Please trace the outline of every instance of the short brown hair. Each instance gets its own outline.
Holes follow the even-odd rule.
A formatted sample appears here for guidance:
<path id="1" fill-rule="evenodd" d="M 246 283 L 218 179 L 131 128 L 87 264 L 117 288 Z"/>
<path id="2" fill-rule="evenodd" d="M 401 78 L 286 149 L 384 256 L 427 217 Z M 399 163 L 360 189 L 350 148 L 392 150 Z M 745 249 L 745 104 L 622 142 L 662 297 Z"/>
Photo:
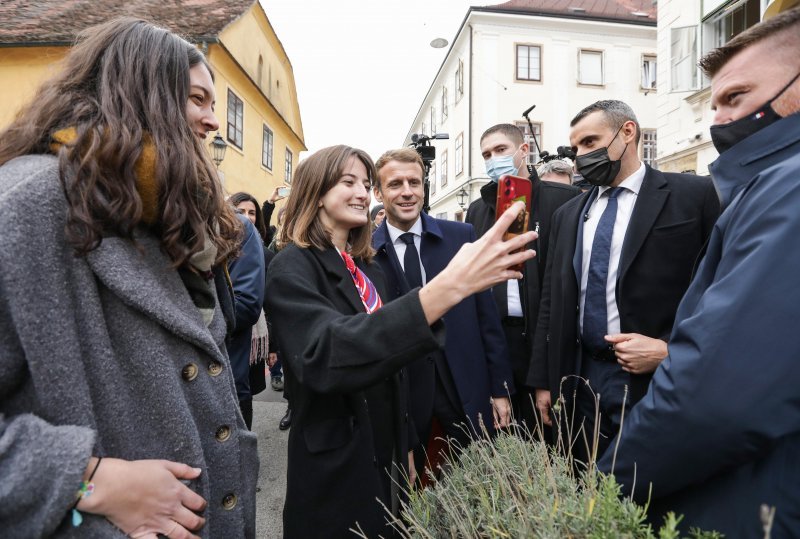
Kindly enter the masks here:
<path id="1" fill-rule="evenodd" d="M 495 125 L 486 130 L 481 136 L 479 143 L 481 143 L 486 137 L 495 133 L 500 133 L 504 135 L 517 145 L 521 145 L 525 142 L 523 133 L 521 129 L 515 125 L 506 123 Z"/>
<path id="2" fill-rule="evenodd" d="M 800 57 L 800 7 L 796 7 L 755 25 L 736 36 L 724 45 L 711 51 L 700 60 L 699 65 L 706 75 L 713 78 L 721 69 L 729 61 L 738 53 L 754 44 L 769 38 L 779 39 L 780 43 L 776 43 L 775 50 L 781 50 L 785 52 L 789 49 L 794 48 L 794 59 Z"/>
<path id="3" fill-rule="evenodd" d="M 377 176 L 376 187 L 380 192 L 382 187 L 380 176 L 380 170 L 390 162 L 395 161 L 403 163 L 414 163 L 419 165 L 422 174 L 424 177 L 425 171 L 423 160 L 417 151 L 411 148 L 401 148 L 387 151 L 379 157 L 375 165 Z"/>
<path id="4" fill-rule="evenodd" d="M 339 182 L 349 159 L 354 156 L 362 162 L 366 168 L 370 181 L 374 182 L 377 175 L 375 167 L 369 155 L 365 151 L 342 145 L 337 145 L 319 150 L 301 162 L 295 171 L 290 194 L 287 201 L 284 222 L 281 229 L 278 243 L 280 249 L 291 242 L 302 248 L 315 247 L 322 250 L 334 247 L 331 232 L 324 225 L 319 217 L 319 203 L 326 193 Z M 349 236 L 352 256 L 370 261 L 374 253 L 371 244 L 371 228 L 368 218 L 366 223 L 362 226 L 351 230 Z M 366 217 L 368 209 L 364 208 Z"/>

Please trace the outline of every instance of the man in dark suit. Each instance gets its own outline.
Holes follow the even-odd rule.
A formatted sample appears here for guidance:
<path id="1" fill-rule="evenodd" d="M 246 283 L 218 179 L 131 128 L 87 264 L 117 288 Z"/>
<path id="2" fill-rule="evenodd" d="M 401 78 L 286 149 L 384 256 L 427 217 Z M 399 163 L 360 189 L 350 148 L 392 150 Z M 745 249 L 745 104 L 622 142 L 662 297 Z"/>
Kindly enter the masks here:
<path id="1" fill-rule="evenodd" d="M 470 436 L 481 432 L 481 422 L 491 434 L 496 426 L 506 427 L 510 419 L 509 394 L 514 392 L 511 367 L 499 319 L 490 294 L 486 291 L 465 299 L 443 317 L 446 329 L 446 343 L 443 350 L 421 358 L 408 367 L 410 412 L 421 444 L 415 451 L 415 460 L 418 470 L 424 462 L 424 449 L 432 431 L 433 419 L 437 420 L 445 434 L 462 446 L 469 444 Z M 415 150 L 406 148 L 387 152 L 377 161 L 378 182 L 374 190 L 376 198 L 384 204 L 386 218 L 373 234 L 373 245 L 377 252 L 375 258 L 386 274 L 389 299 L 394 299 L 434 279 L 463 245 L 476 239 L 473 228 L 466 224 L 435 219 L 421 213 L 423 198 L 423 162 Z"/>
<path id="2" fill-rule="evenodd" d="M 594 420 L 598 396 L 600 419 L 596 456 L 600 457 L 620 427 L 622 411 L 643 397 L 653 372 L 667 354 L 667 343 L 679 302 L 688 287 L 696 260 L 711 232 L 720 210 L 718 195 L 709 179 L 691 175 L 662 173 L 640 162 L 637 151 L 641 128 L 628 104 L 608 99 L 586 107 L 571 122 L 570 140 L 577 154 L 576 165 L 580 173 L 596 187 L 561 207 L 554 215 L 540 315 L 537 328 L 529 384 L 536 388 L 537 407 L 549 424 L 552 403 L 560 396 L 568 399 L 559 416 L 570 421 L 560 423 L 561 434 L 570 434 L 574 456 L 583 462 L 593 454 Z"/>
<path id="3" fill-rule="evenodd" d="M 536 230 L 540 234 L 532 248 L 537 252 L 536 257 L 525 264 L 522 281 L 512 280 L 493 287 L 492 291 L 501 320 L 512 363 L 516 392 L 512 397 L 512 408 L 517 421 L 525 423 L 530 433 L 535 431 L 533 396 L 532 388 L 526 385 L 541 295 L 541 288 L 548 248 L 547 244 L 551 218 L 556 209 L 569 200 L 580 194 L 580 190 L 567 185 L 539 180 L 536 174 L 532 174 L 532 204 L 528 230 Z M 481 188 L 481 196 L 468 207 L 466 221 L 474 226 L 477 236 L 482 236 L 494 223 L 495 219 L 498 179 L 505 174 L 528 177 L 526 161 L 529 149 L 519 128 L 511 124 L 498 124 L 485 131 L 480 140 L 481 151 L 491 181 Z"/>

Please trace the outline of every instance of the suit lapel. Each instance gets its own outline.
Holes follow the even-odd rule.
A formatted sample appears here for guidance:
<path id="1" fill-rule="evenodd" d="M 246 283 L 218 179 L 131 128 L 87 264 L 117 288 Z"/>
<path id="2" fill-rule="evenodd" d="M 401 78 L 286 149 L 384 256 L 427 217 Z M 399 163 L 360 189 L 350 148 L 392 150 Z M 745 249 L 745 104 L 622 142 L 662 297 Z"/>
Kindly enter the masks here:
<path id="1" fill-rule="evenodd" d="M 573 261 L 573 268 L 576 281 L 580 287 L 582 276 L 582 266 L 583 240 L 585 217 L 590 209 L 591 205 L 598 195 L 600 189 L 595 187 L 584 195 L 585 199 L 584 203 L 575 207 L 580 210 L 578 214 L 573 217 L 568 219 L 564 225 L 564 237 L 570 238 L 574 238 L 575 242 Z"/>
<path id="2" fill-rule="evenodd" d="M 390 295 L 394 289 L 398 297 L 406 293 L 410 290 L 393 244 L 391 240 L 385 220 L 375 232 L 373 238 L 373 246 L 377 251 L 376 257 L 383 258 L 387 262 L 384 266 L 387 283 L 386 282 Z"/>
<path id="3" fill-rule="evenodd" d="M 661 173 L 648 167 L 632 213 L 623 243 L 618 270 L 618 283 L 622 281 L 636 256 L 644 243 L 669 196 L 669 190 L 665 189 L 666 183 Z"/>
<path id="4" fill-rule="evenodd" d="M 99 247 L 87 254 L 87 262 L 97 278 L 126 304 L 154 320 L 172 333 L 204 350 L 213 357 L 219 357 L 220 351 L 211 332 L 220 328 L 213 320 L 210 328 L 206 326 L 199 311 L 192 301 L 177 271 L 171 268 L 171 261 L 162 253 L 158 239 L 148 236 L 136 238 L 143 249 L 139 249 L 130 241 L 115 237 L 104 238 Z M 217 310 L 214 317 L 219 319 L 221 311 Z"/>
<path id="5" fill-rule="evenodd" d="M 442 255 L 443 253 L 440 247 L 443 240 L 443 235 L 439 226 L 435 220 L 424 214 L 421 214 L 423 229 L 421 240 L 420 252 L 420 256 L 425 272 L 426 283 L 428 282 L 440 273 L 449 262 Z"/>

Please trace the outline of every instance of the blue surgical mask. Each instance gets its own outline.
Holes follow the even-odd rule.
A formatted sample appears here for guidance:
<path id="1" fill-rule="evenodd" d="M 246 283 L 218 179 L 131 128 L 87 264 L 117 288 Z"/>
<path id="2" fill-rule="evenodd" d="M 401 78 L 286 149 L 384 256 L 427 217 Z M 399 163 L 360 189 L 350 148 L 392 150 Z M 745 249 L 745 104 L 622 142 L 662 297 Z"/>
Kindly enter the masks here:
<path id="1" fill-rule="evenodd" d="M 514 160 L 515 157 L 519 151 L 519 149 L 513 154 L 501 156 L 488 159 L 485 162 L 486 170 L 487 174 L 493 182 L 498 182 L 499 178 L 505 175 L 517 175 L 519 167 L 515 165 Z"/>

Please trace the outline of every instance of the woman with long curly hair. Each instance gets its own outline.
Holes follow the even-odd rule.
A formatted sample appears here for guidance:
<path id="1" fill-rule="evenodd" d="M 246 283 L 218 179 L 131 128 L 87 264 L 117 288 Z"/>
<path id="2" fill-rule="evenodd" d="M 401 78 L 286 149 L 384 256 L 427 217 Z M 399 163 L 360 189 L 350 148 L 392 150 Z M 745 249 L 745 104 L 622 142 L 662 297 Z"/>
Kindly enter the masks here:
<path id="1" fill-rule="evenodd" d="M 227 202 L 201 139 L 217 125 L 213 113 L 214 91 L 210 70 L 200 50 L 174 34 L 138 19 L 121 19 L 86 30 L 65 59 L 60 73 L 43 84 L 35 97 L 0 136 L 0 458 L 4 486 L 0 491 L 0 529 L 12 537 L 72 536 L 89 537 L 254 537 L 255 487 L 258 466 L 255 438 L 244 426 L 224 345 L 226 328 L 213 271 L 231 257 L 240 242 L 241 226 Z"/>

